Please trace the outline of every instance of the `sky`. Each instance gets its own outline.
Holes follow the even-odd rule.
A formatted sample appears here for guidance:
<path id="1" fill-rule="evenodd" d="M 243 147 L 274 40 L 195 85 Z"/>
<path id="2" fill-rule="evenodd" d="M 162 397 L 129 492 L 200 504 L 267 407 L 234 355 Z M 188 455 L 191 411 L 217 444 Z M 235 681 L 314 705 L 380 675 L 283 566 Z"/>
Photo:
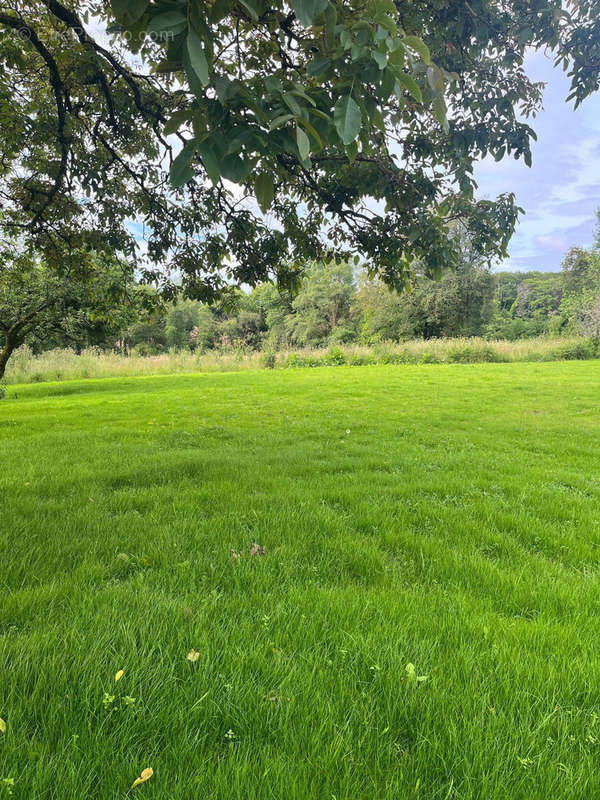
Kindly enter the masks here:
<path id="1" fill-rule="evenodd" d="M 551 59 L 540 52 L 527 57 L 526 70 L 531 79 L 545 82 L 544 110 L 528 122 L 538 135 L 538 141 L 532 143 L 533 165 L 529 169 L 523 162 L 508 158 L 499 163 L 487 158 L 476 167 L 475 174 L 479 187 L 478 196 L 491 199 L 503 192 L 515 192 L 517 204 L 525 210 L 509 247 L 509 259 L 500 265 L 498 269 L 558 271 L 566 250 L 572 246 L 588 246 L 592 243 L 596 226 L 596 210 L 600 208 L 600 93 L 591 96 L 576 110 L 565 100 L 569 93 L 569 80 L 560 68 L 555 68 Z"/>

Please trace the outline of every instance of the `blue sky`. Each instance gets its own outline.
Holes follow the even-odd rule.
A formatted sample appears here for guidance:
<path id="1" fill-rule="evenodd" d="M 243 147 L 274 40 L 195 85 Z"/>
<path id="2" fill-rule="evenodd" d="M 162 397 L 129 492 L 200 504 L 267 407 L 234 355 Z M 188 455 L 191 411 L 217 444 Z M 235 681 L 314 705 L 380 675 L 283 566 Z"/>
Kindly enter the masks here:
<path id="1" fill-rule="evenodd" d="M 559 68 L 553 68 L 552 59 L 536 52 L 527 58 L 527 72 L 532 79 L 545 82 L 544 111 L 529 122 L 538 135 L 538 141 L 533 143 L 533 166 L 528 169 L 521 160 L 517 162 L 510 158 L 498 163 L 488 159 L 478 165 L 475 172 L 479 187 L 478 195 L 490 199 L 503 192 L 514 191 L 518 205 L 525 210 L 510 245 L 510 257 L 499 269 L 557 271 L 566 250 L 573 245 L 588 246 L 592 243 L 596 224 L 596 211 L 600 206 L 600 93 L 591 96 L 574 112 L 572 103 L 566 103 L 570 81 Z"/>

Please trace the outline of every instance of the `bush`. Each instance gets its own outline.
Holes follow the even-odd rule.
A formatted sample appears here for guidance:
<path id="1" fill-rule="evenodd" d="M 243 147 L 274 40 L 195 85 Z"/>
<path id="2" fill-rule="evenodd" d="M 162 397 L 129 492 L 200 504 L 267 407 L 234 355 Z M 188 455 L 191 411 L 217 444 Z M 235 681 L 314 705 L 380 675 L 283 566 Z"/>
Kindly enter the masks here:
<path id="1" fill-rule="evenodd" d="M 488 345 L 470 345 L 466 344 L 448 348 L 447 357 L 448 361 L 454 363 L 470 363 L 493 362 L 498 361 L 498 357 L 493 348 Z"/>
<path id="2" fill-rule="evenodd" d="M 340 366 L 346 364 L 346 357 L 343 351 L 338 347 L 334 347 L 329 350 L 325 356 L 324 361 L 325 365 L 332 366 Z"/>
<path id="3" fill-rule="evenodd" d="M 132 349 L 132 355 L 137 356 L 144 357 L 155 356 L 161 353 L 165 349 L 153 343 L 141 342 Z"/>
<path id="4" fill-rule="evenodd" d="M 595 339 L 581 339 L 581 340 L 558 346 L 551 354 L 551 359 L 564 360 L 584 360 L 596 358 L 598 355 L 598 345 Z"/>
<path id="5" fill-rule="evenodd" d="M 267 369 L 274 369 L 276 366 L 276 354 L 272 352 L 267 352 L 262 354 L 260 360 L 261 366 Z"/>

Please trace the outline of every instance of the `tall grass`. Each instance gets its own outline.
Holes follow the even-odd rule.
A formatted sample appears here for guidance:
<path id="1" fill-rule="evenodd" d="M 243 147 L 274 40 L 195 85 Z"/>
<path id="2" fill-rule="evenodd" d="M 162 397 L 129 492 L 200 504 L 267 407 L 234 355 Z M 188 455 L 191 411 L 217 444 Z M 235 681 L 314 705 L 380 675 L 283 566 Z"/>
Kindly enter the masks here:
<path id="1" fill-rule="evenodd" d="M 515 341 L 470 338 L 416 340 L 400 343 L 384 342 L 371 346 L 352 345 L 321 349 L 310 348 L 266 353 L 239 350 L 198 353 L 174 350 L 155 356 L 127 355 L 92 348 L 79 353 L 69 349 L 56 349 L 35 356 L 27 346 L 17 351 L 9 364 L 5 382 L 10 384 L 68 380 L 72 379 L 200 372 L 229 372 L 268 368 L 290 368 L 343 365 L 453 363 L 550 361 L 594 359 L 600 356 L 600 342 L 589 338 L 554 338 L 540 337 Z"/>

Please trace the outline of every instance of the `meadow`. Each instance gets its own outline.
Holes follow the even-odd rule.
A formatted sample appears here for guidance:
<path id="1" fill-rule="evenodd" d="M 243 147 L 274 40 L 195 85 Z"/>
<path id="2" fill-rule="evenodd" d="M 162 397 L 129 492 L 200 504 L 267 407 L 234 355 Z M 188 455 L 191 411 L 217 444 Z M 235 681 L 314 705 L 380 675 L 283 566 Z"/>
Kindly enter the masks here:
<path id="1" fill-rule="evenodd" d="M 11 385 L 0 405 L 0 766 L 0 797 L 57 800 L 124 798 L 278 800 L 578 800 L 600 796 L 600 653 L 597 642 L 600 605 L 599 363 L 571 361 L 550 363 L 389 365 L 120 378 Z M 151 767 L 154 774 L 131 789 L 136 778 Z"/>
<path id="2" fill-rule="evenodd" d="M 153 355 L 143 355 L 135 351 L 127 354 L 92 347 L 79 352 L 61 348 L 34 354 L 27 345 L 17 350 L 9 362 L 4 382 L 9 384 L 71 380 L 75 379 L 202 372 L 222 372 L 255 370 L 267 367 L 280 369 L 326 366 L 361 366 L 378 364 L 473 363 L 508 363 L 526 361 L 588 360 L 600 357 L 600 340 L 592 337 L 554 337 L 543 336 L 513 341 L 491 340 L 475 337 L 409 340 L 401 343 L 381 342 L 371 345 L 351 345 L 262 352 L 240 348 L 191 352 L 189 348 L 175 349 Z"/>

